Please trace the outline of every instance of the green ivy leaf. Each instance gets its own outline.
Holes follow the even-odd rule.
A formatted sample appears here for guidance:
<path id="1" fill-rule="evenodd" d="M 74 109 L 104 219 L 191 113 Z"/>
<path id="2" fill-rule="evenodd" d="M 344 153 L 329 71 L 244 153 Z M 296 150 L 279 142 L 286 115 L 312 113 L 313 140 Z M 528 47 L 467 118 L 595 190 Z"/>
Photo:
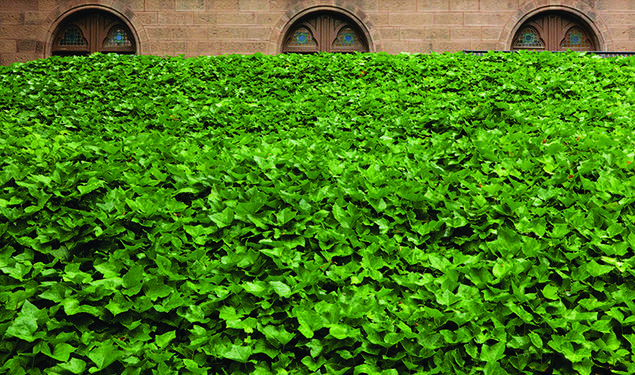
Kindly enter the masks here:
<path id="1" fill-rule="evenodd" d="M 40 336 L 35 334 L 38 330 L 38 319 L 41 319 L 47 315 L 45 310 L 40 310 L 28 301 L 24 301 L 21 309 L 16 318 L 10 324 L 5 333 L 7 336 L 19 338 L 26 341 L 32 342 Z"/>
<path id="2" fill-rule="evenodd" d="M 76 358 L 71 358 L 70 360 L 64 363 L 58 364 L 61 368 L 74 374 L 83 374 L 86 368 L 86 362 L 80 359 Z"/>
<path id="3" fill-rule="evenodd" d="M 295 335 L 289 332 L 282 327 L 277 327 L 272 325 L 268 325 L 263 327 L 261 331 L 262 331 L 269 342 L 277 346 L 281 345 L 283 346 L 287 344 Z"/>
<path id="4" fill-rule="evenodd" d="M 270 281 L 269 283 L 277 294 L 282 297 L 285 298 L 289 297 L 292 293 L 292 291 L 290 287 L 284 283 L 279 281 Z"/>
<path id="5" fill-rule="evenodd" d="M 553 300 L 559 299 L 558 292 L 558 288 L 549 284 L 543 288 L 542 293 L 545 298 Z"/>
<path id="6" fill-rule="evenodd" d="M 540 335 L 535 332 L 530 332 L 528 335 L 530 339 L 534 346 L 538 348 L 538 349 L 542 349 L 543 345 L 542 339 L 541 339 Z"/>
<path id="7" fill-rule="evenodd" d="M 504 356 L 505 348 L 505 342 L 498 342 L 493 345 L 484 344 L 481 349 L 480 359 L 488 363 L 494 363 L 505 357 Z"/>
<path id="8" fill-rule="evenodd" d="M 230 345 L 223 347 L 219 349 L 219 353 L 222 357 L 242 363 L 246 363 L 253 352 L 252 347 L 248 346 L 242 346 L 231 344 Z"/>
<path id="9" fill-rule="evenodd" d="M 176 331 L 169 331 L 163 334 L 155 336 L 155 341 L 156 345 L 160 348 L 165 348 L 170 342 L 176 338 Z"/>
<path id="10" fill-rule="evenodd" d="M 111 364 L 118 360 L 121 354 L 110 340 L 109 340 L 104 342 L 96 344 L 95 348 L 92 349 L 87 355 L 90 360 L 96 365 L 98 370 L 101 370 L 107 367 Z"/>
<path id="11" fill-rule="evenodd" d="M 55 345 L 55 346 L 53 351 L 50 356 L 55 359 L 61 362 L 68 362 L 71 354 L 75 352 L 76 348 L 69 344 L 65 343 L 59 343 Z"/>
<path id="12" fill-rule="evenodd" d="M 601 265 L 594 261 L 596 260 L 592 260 L 586 264 L 586 268 L 590 275 L 594 277 L 598 277 L 608 273 L 612 270 L 614 269 L 614 267 L 609 265 Z"/>

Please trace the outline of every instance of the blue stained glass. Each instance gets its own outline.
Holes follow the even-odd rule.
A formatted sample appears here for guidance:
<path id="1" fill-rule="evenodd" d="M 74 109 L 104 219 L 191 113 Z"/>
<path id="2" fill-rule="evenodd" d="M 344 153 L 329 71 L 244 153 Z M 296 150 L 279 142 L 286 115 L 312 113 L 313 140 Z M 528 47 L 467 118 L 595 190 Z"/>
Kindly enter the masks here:
<path id="1" fill-rule="evenodd" d="M 81 34 L 81 31 L 77 27 L 73 26 L 64 32 L 63 36 L 59 43 L 60 46 L 80 46 L 87 45 Z"/>
<path id="2" fill-rule="evenodd" d="M 354 35 L 350 33 L 344 33 L 343 38 L 344 43 L 347 44 L 353 44 L 354 42 Z"/>
<path id="3" fill-rule="evenodd" d="M 530 48 L 535 47 L 540 48 L 544 48 L 544 47 L 536 30 L 530 27 L 526 27 L 520 31 L 520 34 L 517 40 L 513 44 L 512 48 Z"/>
<path id="4" fill-rule="evenodd" d="M 297 32 L 296 35 L 296 43 L 299 44 L 304 44 L 308 43 L 308 33 L 304 32 Z"/>
<path id="5" fill-rule="evenodd" d="M 109 36 L 105 44 L 106 47 L 128 47 L 132 46 L 132 44 L 128 37 L 126 31 L 122 28 L 119 27 L 114 29 L 110 32 Z"/>
<path id="6" fill-rule="evenodd" d="M 570 37 L 570 43 L 576 45 L 576 44 L 580 44 L 582 39 L 580 34 L 576 33 L 572 33 Z"/>

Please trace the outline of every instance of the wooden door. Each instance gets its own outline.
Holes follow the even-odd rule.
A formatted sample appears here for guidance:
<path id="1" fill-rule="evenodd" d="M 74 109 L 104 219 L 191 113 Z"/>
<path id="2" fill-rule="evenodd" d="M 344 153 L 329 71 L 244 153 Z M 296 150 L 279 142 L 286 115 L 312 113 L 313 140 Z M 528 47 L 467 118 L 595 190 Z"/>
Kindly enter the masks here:
<path id="1" fill-rule="evenodd" d="M 512 49 L 518 50 L 523 49 L 538 50 L 561 51 L 569 50 L 584 51 L 593 51 L 597 50 L 597 44 L 589 29 L 572 17 L 556 13 L 551 14 L 540 15 L 531 19 L 524 24 L 515 35 L 512 44 Z"/>
<path id="2" fill-rule="evenodd" d="M 356 25 L 342 17 L 330 14 L 321 14 L 314 16 L 305 18 L 295 23 L 290 29 L 286 37 L 283 52 L 305 53 L 328 52 L 368 52 L 367 44 L 363 34 Z"/>
<path id="3" fill-rule="evenodd" d="M 130 31 L 126 25 L 120 20 L 114 16 L 103 12 L 92 12 L 73 16 L 62 25 L 59 29 L 53 43 L 52 53 L 55 55 L 83 55 L 98 52 L 112 52 L 125 54 L 136 53 L 136 47 Z"/>

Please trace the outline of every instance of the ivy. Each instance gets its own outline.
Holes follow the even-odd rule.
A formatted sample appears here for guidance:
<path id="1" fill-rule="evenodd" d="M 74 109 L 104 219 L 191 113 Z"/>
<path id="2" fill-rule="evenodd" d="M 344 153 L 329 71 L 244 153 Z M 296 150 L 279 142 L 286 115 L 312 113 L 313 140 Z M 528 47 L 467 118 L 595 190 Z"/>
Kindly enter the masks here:
<path id="1" fill-rule="evenodd" d="M 603 59 L 576 53 L 490 53 L 482 57 L 460 54 L 402 55 L 371 54 L 196 57 L 191 59 L 96 54 L 84 57 L 59 57 L 0 67 L 0 370 L 13 374 L 248 374 L 400 374 L 404 373 L 509 374 L 632 374 L 635 315 L 635 133 L 633 125 L 635 70 L 632 58 Z"/>

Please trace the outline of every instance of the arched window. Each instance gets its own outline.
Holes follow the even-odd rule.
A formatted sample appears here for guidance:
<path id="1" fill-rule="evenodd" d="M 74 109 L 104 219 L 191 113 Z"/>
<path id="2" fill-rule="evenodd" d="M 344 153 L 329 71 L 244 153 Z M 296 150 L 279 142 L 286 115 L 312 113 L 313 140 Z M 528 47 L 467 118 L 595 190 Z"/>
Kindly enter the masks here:
<path id="1" fill-rule="evenodd" d="M 576 26 L 572 26 L 567 32 L 561 43 L 561 49 L 576 49 L 588 50 L 592 48 L 593 44 L 590 40 L 587 34 L 584 30 Z"/>
<path id="2" fill-rule="evenodd" d="M 325 12 L 323 13 L 313 13 L 301 18 L 292 25 L 287 32 L 283 42 L 282 52 L 304 53 L 327 52 L 368 52 L 368 43 L 364 34 L 354 22 L 343 15 L 332 12 Z"/>
<path id="3" fill-rule="evenodd" d="M 527 20 L 518 30 L 512 41 L 512 49 L 518 50 L 523 49 L 539 50 L 562 51 L 566 50 L 591 51 L 597 50 L 598 43 L 590 28 L 580 19 L 572 15 L 561 13 L 541 13 Z"/>
<path id="4" fill-rule="evenodd" d="M 131 32 L 124 22 L 117 17 L 107 12 L 91 11 L 84 11 L 70 16 L 61 23 L 56 32 L 53 42 L 51 54 L 56 55 L 84 55 L 96 52 L 112 52 L 124 54 L 132 54 L 136 53 L 136 44 Z"/>
<path id="5" fill-rule="evenodd" d="M 517 49 L 544 49 L 544 41 L 540 38 L 540 34 L 534 27 L 526 26 L 518 32 L 516 37 L 513 43 L 512 48 Z"/>

